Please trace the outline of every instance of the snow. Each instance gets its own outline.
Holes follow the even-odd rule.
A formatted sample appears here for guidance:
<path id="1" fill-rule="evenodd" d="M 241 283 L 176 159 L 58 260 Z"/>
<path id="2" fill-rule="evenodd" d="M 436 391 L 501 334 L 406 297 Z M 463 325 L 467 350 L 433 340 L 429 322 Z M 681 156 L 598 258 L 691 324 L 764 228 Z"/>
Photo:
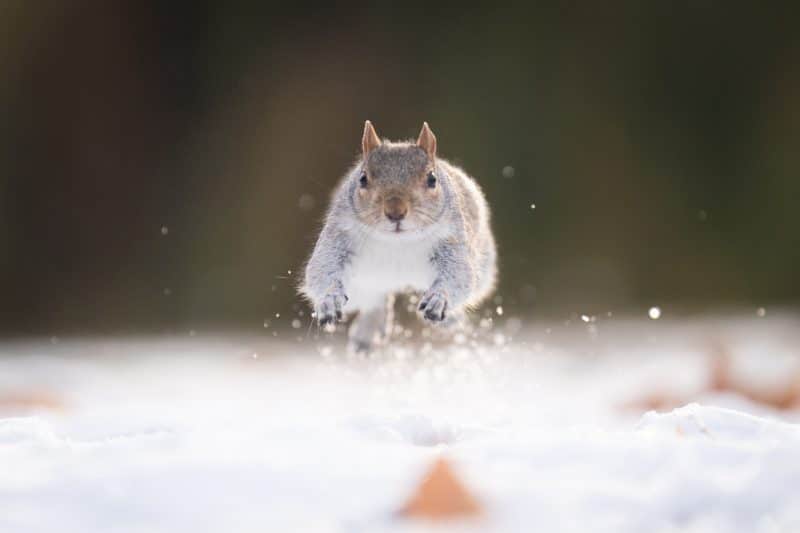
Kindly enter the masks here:
<path id="1" fill-rule="evenodd" d="M 527 326 L 515 336 L 497 323 L 484 342 L 468 337 L 451 346 L 404 344 L 368 359 L 343 354 L 340 337 L 295 340 L 304 330 L 286 329 L 279 337 L 202 334 L 146 339 L 67 339 L 0 343 L 0 399 L 26 391 L 58 399 L 60 403 L 0 404 L 0 532 L 305 532 L 416 531 L 769 532 L 800 531 L 800 430 L 796 416 L 754 404 L 734 394 L 698 393 L 706 379 L 708 343 L 725 342 L 747 375 L 775 381 L 796 363 L 797 321 L 771 317 L 672 324 L 669 320 L 626 322 L 615 320 Z M 402 520 L 395 515 L 434 460 L 444 455 L 487 510 L 479 521 L 434 523 Z M 662 388 L 696 401 L 664 413 L 625 410 L 621 407 L 645 391 Z"/>

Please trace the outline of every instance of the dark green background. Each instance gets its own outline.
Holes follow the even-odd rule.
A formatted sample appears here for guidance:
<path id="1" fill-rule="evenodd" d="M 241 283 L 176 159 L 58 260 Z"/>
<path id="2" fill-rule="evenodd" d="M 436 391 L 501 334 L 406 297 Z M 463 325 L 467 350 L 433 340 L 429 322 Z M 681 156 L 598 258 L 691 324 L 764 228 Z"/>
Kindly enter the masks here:
<path id="1" fill-rule="evenodd" d="M 795 305 L 800 299 L 800 41 L 795 3 L 670 2 L 493 4 L 440 7 L 382 2 L 330 6 L 148 1 L 42 2 L 7 0 L 0 5 L 0 239 L 0 329 L 6 334 L 170 330 L 216 326 L 255 327 L 278 311 L 290 316 L 299 267 L 313 244 L 330 189 L 357 154 L 363 119 L 372 119 L 383 137 L 413 137 L 426 119 L 438 135 L 441 154 L 461 164 L 481 182 L 492 206 L 502 262 L 500 293 L 509 312 L 556 318 L 575 312 L 636 312 L 655 303 L 679 313 L 720 309 L 730 306 Z M 503 177 L 505 166 L 514 167 L 514 177 Z"/>

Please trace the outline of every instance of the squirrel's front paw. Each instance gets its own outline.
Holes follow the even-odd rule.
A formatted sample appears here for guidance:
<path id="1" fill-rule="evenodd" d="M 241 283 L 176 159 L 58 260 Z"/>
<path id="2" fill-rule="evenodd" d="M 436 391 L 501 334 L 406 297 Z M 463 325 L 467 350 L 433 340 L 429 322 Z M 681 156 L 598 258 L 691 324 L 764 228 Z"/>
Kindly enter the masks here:
<path id="1" fill-rule="evenodd" d="M 448 303 L 446 294 L 443 290 L 432 288 L 425 293 L 422 298 L 419 306 L 419 310 L 425 319 L 435 322 L 439 322 L 444 320 Z"/>
<path id="2" fill-rule="evenodd" d="M 338 291 L 326 294 L 321 301 L 316 310 L 316 318 L 321 326 L 334 323 L 342 320 L 343 314 L 342 310 L 349 298 L 342 292 Z"/>

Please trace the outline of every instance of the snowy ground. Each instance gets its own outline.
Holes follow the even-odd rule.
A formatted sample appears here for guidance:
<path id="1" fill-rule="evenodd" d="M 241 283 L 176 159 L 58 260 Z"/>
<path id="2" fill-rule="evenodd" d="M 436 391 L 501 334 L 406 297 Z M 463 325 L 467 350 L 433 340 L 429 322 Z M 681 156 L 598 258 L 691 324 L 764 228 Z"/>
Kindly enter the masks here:
<path id="1" fill-rule="evenodd" d="M 770 410 L 735 395 L 699 393 L 707 380 L 709 346 L 723 343 L 736 360 L 738 372 L 754 382 L 779 383 L 797 365 L 798 317 L 776 317 L 671 323 L 667 320 L 631 322 L 613 320 L 524 327 L 514 320 L 498 326 L 475 345 L 467 338 L 448 348 L 403 346 L 369 359 L 348 358 L 341 351 L 339 338 L 297 341 L 290 332 L 277 337 L 188 335 L 182 338 L 69 340 L 0 343 L 0 532 L 343 532 L 404 531 L 781 532 L 800 532 L 800 427 L 796 415 Z M 486 509 L 477 521 L 436 524 L 399 519 L 395 515 L 434 459 L 444 454 Z M 624 405 L 653 391 L 667 391 L 698 402 L 663 414 L 624 409 Z"/>

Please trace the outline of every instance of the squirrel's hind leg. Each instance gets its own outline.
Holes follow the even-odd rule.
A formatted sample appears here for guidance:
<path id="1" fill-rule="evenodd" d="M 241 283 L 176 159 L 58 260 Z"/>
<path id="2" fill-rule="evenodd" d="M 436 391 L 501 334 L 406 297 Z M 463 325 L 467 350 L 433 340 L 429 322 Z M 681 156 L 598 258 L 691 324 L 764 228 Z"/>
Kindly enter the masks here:
<path id="1" fill-rule="evenodd" d="M 375 301 L 375 307 L 361 308 L 348 329 L 348 349 L 352 352 L 370 352 L 383 345 L 387 341 L 392 329 L 393 318 L 394 296 L 390 294 Z"/>

